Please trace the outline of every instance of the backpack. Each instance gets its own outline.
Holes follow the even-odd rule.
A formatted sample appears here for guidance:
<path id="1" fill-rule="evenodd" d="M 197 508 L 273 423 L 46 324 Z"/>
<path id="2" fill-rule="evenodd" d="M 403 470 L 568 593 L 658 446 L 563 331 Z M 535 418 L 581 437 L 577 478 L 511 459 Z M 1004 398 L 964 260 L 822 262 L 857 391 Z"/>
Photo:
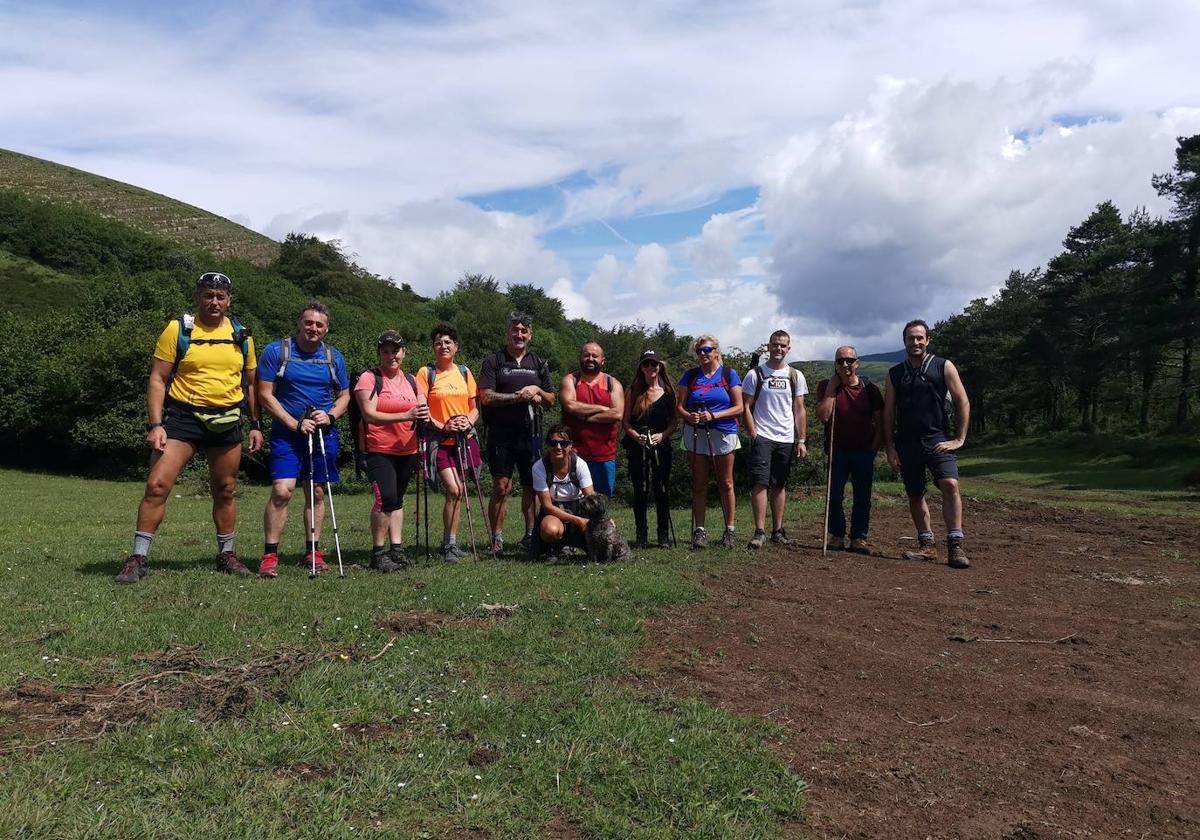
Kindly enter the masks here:
<path id="1" fill-rule="evenodd" d="M 719 370 L 721 386 L 726 390 L 732 404 L 732 393 L 731 378 L 729 372 L 729 368 L 722 364 Z M 700 367 L 696 367 L 690 369 L 685 372 L 683 380 L 683 386 L 690 391 L 695 381 L 699 376 Z M 740 425 L 740 417 L 734 417 L 734 421 Z"/>
<path id="2" fill-rule="evenodd" d="M 430 364 L 426 366 L 428 392 L 432 392 L 437 371 L 435 364 Z M 458 363 L 457 367 L 465 383 L 467 380 L 468 371 L 467 366 Z"/>
<path id="3" fill-rule="evenodd" d="M 231 339 L 191 339 L 196 317 L 191 314 L 183 314 L 177 319 L 178 329 L 175 357 L 167 384 L 168 392 L 181 362 L 192 344 L 234 344 L 243 355 L 243 371 L 249 358 L 249 339 L 252 334 L 236 317 L 229 315 L 233 335 Z"/>
<path id="4" fill-rule="evenodd" d="M 614 382 L 612 376 L 606 373 L 604 375 L 604 380 L 605 385 L 604 389 L 610 393 L 613 391 L 613 386 Z M 572 373 L 575 383 L 579 383 L 582 375 L 581 371 L 577 370 Z"/>
<path id="5" fill-rule="evenodd" d="M 350 427 L 352 431 L 353 448 L 355 475 L 356 479 L 361 479 L 362 472 L 366 469 L 365 455 L 366 423 L 356 398 L 352 396 L 349 403 L 348 414 Z M 376 368 L 366 368 L 357 372 L 351 380 L 356 386 L 360 377 L 371 372 L 374 376 L 374 385 L 369 396 L 377 398 L 382 391 L 383 381 L 381 370 Z M 419 396 L 419 390 L 414 377 L 410 374 L 403 372 L 414 394 Z"/>
<path id="6" fill-rule="evenodd" d="M 799 371 L 790 365 L 787 368 L 792 400 L 794 402 L 798 392 L 799 382 Z M 768 376 L 764 374 L 764 368 L 756 364 L 752 369 L 758 372 L 759 386 L 760 390 L 764 384 Z M 754 406 L 757 407 L 758 403 L 758 393 L 756 390 Z"/>
<path id="7" fill-rule="evenodd" d="M 582 488 L 578 481 L 576 473 L 578 461 L 578 457 L 576 453 L 572 452 L 568 472 L 568 479 L 574 490 L 577 497 L 582 494 Z M 545 471 L 548 485 L 553 499 L 553 486 L 556 478 L 551 464 L 549 455 L 544 455 L 541 460 L 542 465 Z"/>
<path id="8" fill-rule="evenodd" d="M 934 354 L 927 353 L 919 368 L 914 370 L 912 366 L 905 361 L 894 367 L 889 372 L 890 384 L 894 386 L 903 386 L 910 385 L 917 379 L 924 381 L 932 382 L 940 393 L 940 399 L 939 406 L 941 410 L 944 431 L 948 434 L 952 427 L 955 413 L 953 399 L 945 382 L 944 372 L 938 382 L 927 372 L 935 358 Z M 902 366 L 903 370 L 899 377 L 891 375 Z M 900 412 L 896 411 L 896 424 L 899 425 Z"/>
<path id="9" fill-rule="evenodd" d="M 339 390 L 337 379 L 336 366 L 334 360 L 332 348 L 322 342 L 321 346 L 324 350 L 324 357 L 320 363 L 326 365 L 330 375 L 331 387 L 335 392 Z M 280 363 L 276 373 L 276 378 L 279 379 L 284 377 L 290 358 L 291 337 L 286 337 L 280 340 L 281 348 Z"/>

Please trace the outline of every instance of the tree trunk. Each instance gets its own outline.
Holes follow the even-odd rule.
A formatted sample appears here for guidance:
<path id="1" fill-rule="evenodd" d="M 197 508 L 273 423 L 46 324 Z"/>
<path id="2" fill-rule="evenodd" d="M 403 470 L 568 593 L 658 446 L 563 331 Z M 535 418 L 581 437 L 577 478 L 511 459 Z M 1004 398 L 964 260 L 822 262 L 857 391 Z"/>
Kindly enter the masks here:
<path id="1" fill-rule="evenodd" d="M 1183 340 L 1183 352 L 1181 361 L 1180 388 L 1176 417 L 1176 425 L 1182 427 L 1187 423 L 1189 416 L 1189 408 L 1190 392 L 1192 388 L 1191 364 L 1193 341 L 1190 324 Z"/>
<path id="2" fill-rule="evenodd" d="M 1143 368 L 1141 379 L 1141 393 L 1139 405 L 1138 427 L 1141 432 L 1148 432 L 1151 395 L 1156 373 L 1156 367 Z"/>

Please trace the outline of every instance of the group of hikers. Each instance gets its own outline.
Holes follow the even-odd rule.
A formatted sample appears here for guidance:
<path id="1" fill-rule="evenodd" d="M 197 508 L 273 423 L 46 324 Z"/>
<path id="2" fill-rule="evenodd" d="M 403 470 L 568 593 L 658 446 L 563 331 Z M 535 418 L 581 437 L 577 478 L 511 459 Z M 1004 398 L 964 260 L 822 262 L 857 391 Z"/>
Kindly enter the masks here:
<path id="1" fill-rule="evenodd" d="M 341 565 L 336 513 L 329 488 L 339 481 L 337 420 L 349 413 L 373 492 L 371 567 L 386 573 L 405 567 L 404 502 L 411 481 L 437 480 L 443 491 L 440 556 L 449 563 L 467 556 L 458 539 L 464 511 L 473 542 L 472 483 L 493 556 L 504 551 L 504 527 L 514 471 L 521 481 L 522 551 L 533 557 L 585 549 L 587 520 L 578 513 L 582 497 L 614 493 L 618 445 L 625 447 L 633 494 L 636 547 L 649 547 L 649 507 L 653 501 L 658 546 L 675 544 L 668 489 L 676 444 L 686 452 L 692 476 L 691 549 L 706 549 L 709 482 L 715 483 L 722 509 L 721 547 L 737 545 L 733 454 L 740 447 L 739 422 L 746 426 L 754 529 L 748 547 L 789 543 L 784 524 L 786 484 L 796 460 L 807 457 L 807 381 L 787 360 L 791 338 L 783 329 L 771 333 L 764 358 L 742 376 L 723 363 L 718 338 L 702 334 L 691 345 L 698 363 L 674 382 L 661 353 L 645 349 L 628 387 L 605 370 L 604 350 L 594 341 L 581 347 L 578 369 L 564 374 L 556 391 L 547 362 L 531 350 L 533 318 L 520 312 L 510 315 L 504 347 L 484 357 L 478 379 L 456 359 L 460 341 L 453 326 L 440 322 L 429 334 L 435 361 L 410 374 L 404 368 L 407 340 L 391 329 L 377 337 L 378 364 L 351 380 L 342 352 L 326 344 L 330 312 L 315 300 L 302 309 L 294 335 L 269 344 L 258 358 L 250 332 L 231 314 L 232 281 L 222 272 L 205 272 L 195 283 L 195 313 L 169 321 L 157 340 L 147 392 L 150 472 L 138 512 L 132 550 L 114 580 L 134 584 L 146 576 L 149 551 L 179 472 L 199 450 L 208 458 L 219 571 L 243 577 L 254 574 L 235 553 L 235 490 L 243 443 L 242 419 L 249 414 L 248 450 L 263 447 L 262 419 L 270 416 L 270 496 L 263 515 L 264 547 L 257 574 L 267 579 L 278 575 L 280 544 L 296 485 L 302 487 L 307 538 L 303 564 L 314 576 L 328 568 L 320 543 L 327 501 Z M 966 569 L 956 457 L 969 425 L 969 401 L 953 363 L 929 353 L 929 327 L 915 319 L 902 330 L 907 359 L 890 369 L 885 391 L 861 375 L 854 347 L 837 348 L 832 376 L 818 383 L 815 408 L 830 459 L 825 542 L 830 548 L 873 555 L 868 539 L 875 455 L 882 448 L 902 477 L 919 545 L 905 559 L 940 560 L 925 492 L 929 473 L 942 495 L 949 566 Z M 542 410 L 559 404 L 564 421 L 542 432 Z M 480 476 L 484 457 L 492 479 L 485 512 Z M 854 488 L 849 529 L 842 506 L 846 481 Z M 479 425 L 486 427 L 486 448 L 480 452 Z M 425 492 L 426 545 L 430 510 Z"/>

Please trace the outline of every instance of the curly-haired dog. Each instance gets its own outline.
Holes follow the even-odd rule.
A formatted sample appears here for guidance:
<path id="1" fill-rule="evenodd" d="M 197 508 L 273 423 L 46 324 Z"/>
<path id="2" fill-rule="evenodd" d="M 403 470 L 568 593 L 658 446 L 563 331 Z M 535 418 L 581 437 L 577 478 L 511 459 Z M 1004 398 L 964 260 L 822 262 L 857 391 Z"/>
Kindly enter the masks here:
<path id="1" fill-rule="evenodd" d="M 593 494 L 582 498 L 579 503 L 578 514 L 589 521 L 585 530 L 588 559 L 592 562 L 614 562 L 630 559 L 631 549 L 626 539 L 622 536 L 615 523 L 608 513 L 608 496 Z"/>

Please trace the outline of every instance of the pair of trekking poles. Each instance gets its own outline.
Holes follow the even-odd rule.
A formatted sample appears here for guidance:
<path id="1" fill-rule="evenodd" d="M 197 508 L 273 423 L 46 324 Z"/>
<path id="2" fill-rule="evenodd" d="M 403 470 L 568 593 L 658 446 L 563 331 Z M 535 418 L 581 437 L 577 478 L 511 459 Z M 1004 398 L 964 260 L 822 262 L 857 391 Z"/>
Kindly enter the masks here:
<path id="1" fill-rule="evenodd" d="M 425 421 L 418 423 L 418 443 L 421 487 L 417 495 L 415 522 L 415 549 L 420 550 L 423 496 L 425 558 L 428 563 L 431 557 L 430 542 L 428 486 L 432 476 L 428 460 L 431 454 L 429 435 Z M 468 462 L 470 455 L 469 440 L 474 434 L 473 427 L 470 433 L 462 431 L 455 432 L 456 478 L 462 493 L 455 496 L 455 513 L 460 497 L 466 497 L 466 510 L 473 558 L 478 560 L 476 536 L 473 523 L 473 516 L 470 499 L 470 488 L 467 480 Z M 471 467 L 470 472 L 473 479 L 483 522 L 487 522 L 487 517 L 478 468 Z"/>
<path id="2" fill-rule="evenodd" d="M 316 566 L 317 556 L 316 551 L 315 478 L 314 447 L 313 439 L 314 435 L 318 438 L 320 451 L 324 467 L 325 483 L 324 481 L 325 497 L 329 505 L 340 579 L 345 577 L 332 486 L 329 479 L 330 469 L 323 429 L 318 427 L 306 435 L 309 460 L 309 541 L 312 546 L 310 580 L 319 574 Z M 316 408 L 309 406 L 301 417 L 302 421 L 311 418 Z"/>
<path id="3" fill-rule="evenodd" d="M 646 501 L 647 515 L 650 499 L 654 499 L 657 514 L 657 494 L 652 492 L 655 487 L 661 487 L 667 498 L 668 521 L 671 544 L 672 549 L 677 545 L 675 529 L 670 505 L 669 490 L 662 472 L 658 446 L 650 443 L 650 428 L 646 426 L 642 433 L 646 441 L 643 445 L 643 497 Z"/>

